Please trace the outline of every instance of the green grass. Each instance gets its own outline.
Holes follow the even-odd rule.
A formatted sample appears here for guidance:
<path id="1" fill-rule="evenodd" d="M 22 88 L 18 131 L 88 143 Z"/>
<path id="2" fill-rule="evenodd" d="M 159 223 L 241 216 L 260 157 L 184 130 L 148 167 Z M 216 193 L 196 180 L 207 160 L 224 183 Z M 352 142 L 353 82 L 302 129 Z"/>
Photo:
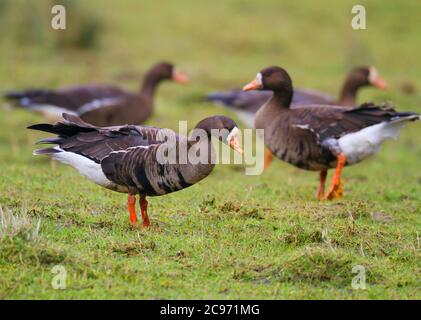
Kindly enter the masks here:
<path id="1" fill-rule="evenodd" d="M 139 230 L 129 225 L 125 196 L 98 187 L 81 177 L 71 168 L 31 155 L 36 140 L 44 135 L 26 130 L 25 126 L 43 121 L 42 117 L 19 110 L 0 110 L 0 205 L 15 212 L 25 211 L 35 224 L 41 218 L 41 226 L 37 237 L 29 241 L 21 234 L 0 240 L 0 298 L 9 299 L 127 298 L 146 299 L 177 298 L 310 299 L 421 299 L 421 271 L 419 239 L 421 231 L 421 166 L 420 123 L 414 123 L 404 129 L 398 141 L 387 142 L 378 155 L 363 163 L 345 170 L 345 197 L 340 201 L 321 203 L 315 200 L 317 174 L 296 169 L 279 161 L 274 162 L 269 171 L 260 176 L 245 176 L 242 166 L 218 166 L 207 179 L 188 189 L 163 197 L 149 198 L 151 218 L 160 226 L 149 230 Z M 159 126 L 177 128 L 179 119 L 188 120 L 190 127 L 207 115 L 224 113 L 234 116 L 220 108 L 196 101 L 198 96 L 209 91 L 239 86 L 252 79 L 258 70 L 270 64 L 280 64 L 289 70 L 297 86 L 310 87 L 336 93 L 347 70 L 355 64 L 374 64 L 392 85 L 392 91 L 384 92 L 368 89 L 361 92 L 360 100 L 393 101 L 400 110 L 421 111 L 421 62 L 417 53 L 421 51 L 419 36 L 421 3 L 417 1 L 359 1 L 367 7 L 367 31 L 353 31 L 350 27 L 352 1 L 271 1 L 141 1 L 127 0 L 116 2 L 95 0 L 80 5 L 101 19 L 103 28 L 99 47 L 84 51 L 60 50 L 46 40 L 38 44 L 17 44 L 12 33 L 12 22 L 2 28 L 0 71 L 0 89 L 9 89 L 38 86 L 57 87 L 77 83 L 108 82 L 135 89 L 139 86 L 139 77 L 153 63 L 162 59 L 172 60 L 189 73 L 193 82 L 187 87 L 166 83 L 158 91 L 156 114 L 147 123 Z M 367 290 L 352 290 L 351 283 L 355 264 L 365 266 L 367 273 Z M 67 289 L 52 290 L 52 267 L 62 264 L 67 270 Z M 400 87 L 410 84 L 416 91 L 411 95 L 404 94 Z"/>

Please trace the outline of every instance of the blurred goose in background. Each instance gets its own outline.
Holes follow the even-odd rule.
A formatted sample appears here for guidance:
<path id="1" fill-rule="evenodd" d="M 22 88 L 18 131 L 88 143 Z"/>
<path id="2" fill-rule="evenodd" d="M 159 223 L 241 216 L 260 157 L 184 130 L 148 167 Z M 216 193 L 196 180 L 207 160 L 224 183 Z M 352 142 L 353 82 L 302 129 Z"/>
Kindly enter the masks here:
<path id="1" fill-rule="evenodd" d="M 292 105 L 300 105 L 319 104 L 328 105 L 357 106 L 356 98 L 359 89 L 368 86 L 373 86 L 384 90 L 388 88 L 388 85 L 384 79 L 380 77 L 376 67 L 359 66 L 352 69 L 349 73 L 345 80 L 338 100 L 328 94 L 312 89 L 304 89 L 298 88 L 293 91 Z M 235 89 L 231 91 L 212 93 L 205 98 L 209 100 L 227 107 L 233 110 L 244 124 L 251 128 L 254 126 L 254 118 L 255 114 L 264 103 L 270 99 L 273 95 L 271 91 L 254 91 L 246 92 L 240 89 Z M 273 155 L 266 148 L 264 158 L 264 167 L 266 171 L 273 159 Z"/>
<path id="2" fill-rule="evenodd" d="M 99 126 L 110 126 L 128 124 L 141 124 L 150 117 L 153 112 L 154 106 L 154 96 L 157 88 L 160 83 L 165 80 L 173 80 L 180 83 L 188 83 L 188 78 L 185 74 L 178 71 L 171 63 L 162 62 L 153 66 L 146 74 L 139 92 L 130 92 L 116 86 L 103 84 L 95 85 L 85 85 L 72 87 L 68 87 L 56 90 L 41 89 L 13 92 L 9 92 L 4 95 L 5 99 L 29 110 L 43 114 L 49 122 L 54 122 L 62 120 L 61 116 L 64 112 L 70 114 L 78 116 L 86 122 Z"/>
<path id="3" fill-rule="evenodd" d="M 68 114 L 63 114 L 64 120 L 54 125 L 48 124 L 39 124 L 28 127 L 30 129 L 54 133 L 58 137 L 43 139 L 38 143 L 56 144 L 56 147 L 36 150 L 35 155 L 48 155 L 57 160 L 72 166 L 88 179 L 103 187 L 119 192 L 128 193 L 128 207 L 131 223 L 137 224 L 137 217 L 135 207 L 136 196 L 138 193 L 142 217 L 142 224 L 146 227 L 150 225 L 147 210 L 146 196 L 160 196 L 186 188 L 200 181 L 210 174 L 213 169 L 215 162 L 210 158 L 215 155 L 210 136 L 217 130 L 221 133 L 217 138 L 235 150 L 242 153 L 238 138 L 239 131 L 235 122 L 226 116 L 214 116 L 206 118 L 197 124 L 190 137 L 179 136 L 171 130 L 152 127 L 130 125 L 109 127 L 97 127 L 84 122 L 79 117 Z M 197 154 L 206 149 L 208 160 L 194 164 L 190 161 L 180 161 L 184 155 L 180 152 L 182 145 L 186 146 L 187 154 Z M 168 153 L 175 152 L 176 160 L 174 164 L 158 160 L 162 154 L 163 149 Z M 207 139 L 195 139 L 199 133 L 204 133 Z"/>
<path id="4" fill-rule="evenodd" d="M 272 97 L 257 111 L 255 118 L 255 128 L 264 130 L 264 142 L 271 152 L 281 159 L 301 169 L 319 171 L 320 175 L 319 199 L 326 199 L 340 198 L 342 194 L 341 174 L 344 166 L 356 164 L 377 152 L 384 141 L 389 138 L 396 139 L 401 128 L 408 122 L 420 119 L 420 115 L 412 112 L 397 112 L 392 107 L 379 106 L 369 103 L 356 107 L 350 107 L 326 105 L 296 105 L 292 109 L 293 88 L 291 78 L 285 70 L 277 66 L 273 66 L 262 70 L 257 75 L 255 79 L 244 87 L 243 91 L 258 90 L 267 90 L 273 93 Z M 325 183 L 327 172 L 329 168 L 336 168 L 327 194 L 325 197 Z"/>
<path id="5" fill-rule="evenodd" d="M 356 106 L 356 100 L 359 89 L 368 86 L 373 86 L 383 90 L 388 88 L 386 81 L 380 77 L 377 69 L 373 67 L 359 66 L 350 71 L 344 82 L 338 99 L 328 94 L 315 90 L 298 88 L 294 89 L 293 94 L 292 104 L 304 105 L 311 104 L 335 105 L 346 106 Z M 211 101 L 227 107 L 231 109 L 238 114 L 239 118 L 249 127 L 253 127 L 254 123 L 254 115 L 264 103 L 272 97 L 272 91 L 258 91 L 246 92 L 240 89 L 234 89 L 234 90 L 209 94 L 206 98 L 207 101 Z"/>

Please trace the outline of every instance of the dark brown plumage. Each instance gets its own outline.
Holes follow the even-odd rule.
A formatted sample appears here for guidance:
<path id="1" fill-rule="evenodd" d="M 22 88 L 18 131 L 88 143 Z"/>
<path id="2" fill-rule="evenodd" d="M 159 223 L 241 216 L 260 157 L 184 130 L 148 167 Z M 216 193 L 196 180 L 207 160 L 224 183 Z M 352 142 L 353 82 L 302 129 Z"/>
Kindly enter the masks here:
<path id="1" fill-rule="evenodd" d="M 303 105 L 313 104 L 332 105 L 356 106 L 356 99 L 359 89 L 368 86 L 374 86 L 383 89 L 387 87 L 386 81 L 380 78 L 376 69 L 372 67 L 361 66 L 355 68 L 350 71 L 344 82 L 338 100 L 330 95 L 315 90 L 298 88 L 294 89 L 293 94 L 292 104 Z M 272 97 L 272 92 L 268 91 L 263 91 L 245 92 L 239 89 L 235 89 L 230 91 L 213 93 L 208 95 L 206 99 L 223 105 L 233 109 L 240 114 L 240 118 L 251 128 L 253 116 L 263 104 Z"/>
<path id="2" fill-rule="evenodd" d="M 140 91 L 137 93 L 127 91 L 115 86 L 109 85 L 87 85 L 71 87 L 55 90 L 31 90 L 20 92 L 10 92 L 5 95 L 6 99 L 16 103 L 22 107 L 44 114 L 51 122 L 59 121 L 63 112 L 77 115 L 86 122 L 100 126 L 107 126 L 129 124 L 141 124 L 152 114 L 154 107 L 154 97 L 157 87 L 162 81 L 171 79 L 183 83 L 187 82 L 188 78 L 183 74 L 175 70 L 175 67 L 169 63 L 163 62 L 157 64 L 150 69 L 145 76 Z"/>
<path id="3" fill-rule="evenodd" d="M 254 81 L 244 87 L 243 90 L 268 90 L 273 92 L 272 98 L 260 108 L 255 117 L 255 128 L 264 130 L 264 140 L 267 147 L 279 158 L 299 168 L 309 170 L 325 171 L 338 165 L 338 159 L 342 159 L 341 165 L 349 165 L 357 163 L 376 152 L 385 139 L 397 137 L 398 132 L 405 122 L 419 119 L 419 115 L 411 112 L 396 112 L 393 108 L 364 104 L 359 107 L 350 107 L 323 105 L 296 105 L 290 109 L 292 98 L 293 88 L 291 78 L 285 70 L 279 67 L 269 67 L 261 71 Z M 338 196 L 340 185 L 340 173 L 332 183 L 328 196 L 329 199 Z M 324 184 L 319 193 L 321 199 L 324 193 Z"/>
<path id="4" fill-rule="evenodd" d="M 158 196 L 181 190 L 194 184 L 206 177 L 212 170 L 214 166 L 212 159 L 214 152 L 210 137 L 212 130 L 226 130 L 226 135 L 219 136 L 220 140 L 241 152 L 236 135 L 237 131 L 235 122 L 226 116 L 214 116 L 202 120 L 193 131 L 191 137 L 180 136 L 171 130 L 152 127 L 130 125 L 109 127 L 97 127 L 86 123 L 76 116 L 64 114 L 64 121 L 54 125 L 48 124 L 32 125 L 28 128 L 56 134 L 57 137 L 40 140 L 39 143 L 56 143 L 58 147 L 36 150 L 34 154 L 47 154 L 60 161 L 74 167 L 84 176 L 102 186 L 112 190 L 129 194 L 129 209 L 132 223 L 136 223 L 137 219 L 134 210 L 134 196 L 139 193 L 141 203 L 143 222 L 145 226 L 149 225 L 146 209 L 147 207 L 146 196 Z M 206 152 L 206 159 L 201 163 L 192 163 L 189 158 L 182 158 L 188 154 Z M 176 155 L 175 162 L 170 163 L 159 160 L 164 156 L 172 153 Z M 207 140 L 195 140 L 194 135 L 200 131 L 206 136 Z M 186 159 L 185 163 L 180 159 Z"/>

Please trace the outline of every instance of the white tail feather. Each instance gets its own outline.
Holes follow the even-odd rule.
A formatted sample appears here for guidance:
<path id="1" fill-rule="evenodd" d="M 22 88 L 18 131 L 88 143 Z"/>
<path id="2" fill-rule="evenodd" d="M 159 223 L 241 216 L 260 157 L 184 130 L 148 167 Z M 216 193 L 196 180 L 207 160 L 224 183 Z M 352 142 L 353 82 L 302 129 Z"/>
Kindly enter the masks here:
<path id="1" fill-rule="evenodd" d="M 408 121 L 412 121 L 420 119 L 420 115 L 413 115 L 405 117 L 397 118 L 388 122 L 384 122 L 371 126 L 365 128 L 359 131 L 345 135 L 338 140 L 338 142 L 342 152 L 346 155 L 348 164 L 355 164 L 376 153 L 384 141 L 388 139 L 397 139 L 400 129 L 402 129 Z"/>

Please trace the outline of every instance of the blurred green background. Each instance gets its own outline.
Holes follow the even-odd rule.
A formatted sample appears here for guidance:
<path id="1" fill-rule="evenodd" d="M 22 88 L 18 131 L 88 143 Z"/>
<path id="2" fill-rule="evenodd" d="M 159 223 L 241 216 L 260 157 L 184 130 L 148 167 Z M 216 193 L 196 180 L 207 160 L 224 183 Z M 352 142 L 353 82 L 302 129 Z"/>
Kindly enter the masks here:
<path id="1" fill-rule="evenodd" d="M 40 116 L 16 109 L 0 109 L 0 205 L 14 212 L 24 211 L 34 223 L 41 218 L 39 239 L 30 241 L 18 235 L 0 238 L 0 298 L 371 298 L 420 298 L 419 235 L 421 223 L 420 123 L 405 127 L 398 142 L 387 142 L 377 156 L 360 165 L 345 170 L 345 198 L 339 202 L 318 204 L 314 196 L 317 183 L 315 174 L 298 170 L 278 161 L 264 175 L 257 177 L 244 176 L 242 167 L 218 167 L 210 177 L 192 188 L 164 197 L 150 199 L 150 216 L 165 224 L 160 231 L 133 230 L 128 225 L 124 196 L 104 190 L 86 181 L 72 169 L 32 156 L 33 144 L 42 134 L 26 131 L 26 126 L 43 120 Z M 343 1 L 217 0 L 211 1 L 183 0 L 60 1 L 0 0 L 0 91 L 38 87 L 56 87 L 86 83 L 113 83 L 136 91 L 145 71 L 158 60 L 170 60 L 190 75 L 192 82 L 187 86 L 163 84 L 157 93 L 155 114 L 147 123 L 156 126 L 177 128 L 179 119 L 188 120 L 190 127 L 206 116 L 218 113 L 234 114 L 199 100 L 207 92 L 243 86 L 264 66 L 279 64 L 288 70 L 296 86 L 314 88 L 337 95 L 348 70 L 359 64 L 375 65 L 391 86 L 390 92 L 366 89 L 360 92 L 358 101 L 393 101 L 399 110 L 421 111 L 421 40 L 421 1 Z M 51 290 L 51 267 L 57 264 L 65 265 L 69 275 L 67 290 Z M 351 290 L 352 265 L 363 264 L 368 270 L 368 290 Z M 64 4 L 67 10 L 67 31 L 51 30 L 52 4 Z M 353 30 L 351 9 L 354 4 L 363 4 L 367 12 L 367 30 Z"/>
<path id="2" fill-rule="evenodd" d="M 10 76 L 1 80 L 1 87 L 5 89 L 38 85 L 56 86 L 94 81 L 113 82 L 135 86 L 138 80 L 134 75 L 143 71 L 156 61 L 163 59 L 174 61 L 189 71 L 194 81 L 186 94 L 239 85 L 253 76 L 256 71 L 269 64 L 280 64 L 290 71 L 296 84 L 302 86 L 309 86 L 336 93 L 346 72 L 356 64 L 371 64 L 377 66 L 383 75 L 397 88 L 409 81 L 419 88 L 418 52 L 421 45 L 417 38 L 421 25 L 419 17 L 420 3 L 416 1 L 363 1 L 367 14 L 367 30 L 354 31 L 351 27 L 351 9 L 355 2 L 346 0 L 337 5 L 327 1 L 263 1 L 165 1 L 160 2 L 124 0 L 116 4 L 110 1 L 19 1 L 2 0 L 0 9 L 1 19 L 1 71 Z M 50 8 L 53 3 L 64 3 L 67 9 L 67 31 L 53 31 L 50 26 Z M 396 99 L 397 90 L 392 95 L 375 93 L 377 99 Z M 373 98 L 369 91 L 361 95 L 362 100 Z M 134 79 L 118 77 L 127 73 L 132 74 Z"/>

